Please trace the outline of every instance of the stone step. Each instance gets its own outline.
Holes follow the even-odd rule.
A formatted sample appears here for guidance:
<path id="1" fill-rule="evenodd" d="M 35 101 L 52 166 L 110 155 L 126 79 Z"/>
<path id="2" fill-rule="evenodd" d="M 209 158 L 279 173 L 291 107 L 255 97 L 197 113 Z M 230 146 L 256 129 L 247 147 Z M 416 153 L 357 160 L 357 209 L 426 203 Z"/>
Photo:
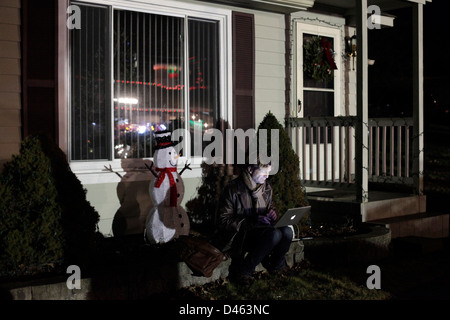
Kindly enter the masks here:
<path id="1" fill-rule="evenodd" d="M 386 225 L 391 230 L 392 238 L 397 238 L 413 236 L 432 238 L 449 238 L 450 215 L 449 213 L 431 212 L 423 212 L 414 214 L 375 220 L 372 222 Z"/>
<path id="2" fill-rule="evenodd" d="M 105 270 L 106 273 L 80 279 L 80 289 L 68 289 L 66 281 L 70 274 L 66 278 L 62 276 L 43 280 L 21 283 L 12 283 L 0 285 L 0 297 L 5 300 L 101 300 L 105 299 L 114 300 L 142 299 L 152 295 L 165 294 L 193 285 L 202 285 L 228 276 L 228 267 L 232 260 L 228 259 L 220 264 L 214 271 L 212 277 L 195 276 L 185 262 L 153 263 L 146 262 L 117 267 L 111 270 Z M 286 255 L 286 261 L 290 267 L 304 259 L 303 241 L 293 241 L 289 251 Z M 260 264 L 256 270 L 260 271 L 265 269 Z"/>
<path id="3" fill-rule="evenodd" d="M 394 218 L 426 212 L 426 196 L 422 195 L 412 195 L 404 197 L 388 199 L 379 199 L 361 204 L 361 213 L 363 222 L 368 222 L 383 219 Z"/>
<path id="4" fill-rule="evenodd" d="M 397 194 L 385 192 L 370 192 L 368 201 L 360 203 L 356 200 L 355 196 L 348 192 L 343 193 L 338 190 L 335 192 L 328 192 L 323 195 L 319 192 L 313 193 L 313 196 L 308 196 L 308 200 L 311 206 L 311 219 L 316 221 L 337 222 L 350 218 L 362 222 L 371 222 L 382 219 L 394 218 L 404 216 L 421 213 L 426 211 L 426 196 L 422 195 L 415 195 Z"/>

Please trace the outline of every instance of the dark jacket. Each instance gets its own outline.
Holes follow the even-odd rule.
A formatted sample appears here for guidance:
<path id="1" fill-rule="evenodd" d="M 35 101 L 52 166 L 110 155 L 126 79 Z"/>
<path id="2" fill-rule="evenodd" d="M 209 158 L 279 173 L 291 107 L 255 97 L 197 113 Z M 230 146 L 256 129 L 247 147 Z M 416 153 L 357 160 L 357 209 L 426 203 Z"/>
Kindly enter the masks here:
<path id="1" fill-rule="evenodd" d="M 241 254 L 244 240 L 247 231 L 256 226 L 258 214 L 267 214 L 270 209 L 275 209 L 272 199 L 273 189 L 267 181 L 264 184 L 262 193 L 266 203 L 266 208 L 261 209 L 263 212 L 258 213 L 252 210 L 252 201 L 251 192 L 244 183 L 242 176 L 231 181 L 224 189 L 218 205 L 216 226 L 218 230 L 215 239 L 215 246 L 223 252 L 232 256 L 236 254 Z"/>

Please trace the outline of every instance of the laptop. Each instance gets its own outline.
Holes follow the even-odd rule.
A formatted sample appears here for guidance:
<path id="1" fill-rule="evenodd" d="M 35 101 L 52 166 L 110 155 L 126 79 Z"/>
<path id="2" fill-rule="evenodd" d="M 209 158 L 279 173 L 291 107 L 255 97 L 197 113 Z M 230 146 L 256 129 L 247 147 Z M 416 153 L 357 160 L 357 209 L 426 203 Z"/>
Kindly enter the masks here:
<path id="1" fill-rule="evenodd" d="M 303 206 L 305 207 L 292 208 L 288 209 L 285 213 L 278 221 L 275 226 L 276 227 L 281 227 L 291 225 L 296 225 L 303 217 L 306 214 L 311 210 L 311 206 Z"/>

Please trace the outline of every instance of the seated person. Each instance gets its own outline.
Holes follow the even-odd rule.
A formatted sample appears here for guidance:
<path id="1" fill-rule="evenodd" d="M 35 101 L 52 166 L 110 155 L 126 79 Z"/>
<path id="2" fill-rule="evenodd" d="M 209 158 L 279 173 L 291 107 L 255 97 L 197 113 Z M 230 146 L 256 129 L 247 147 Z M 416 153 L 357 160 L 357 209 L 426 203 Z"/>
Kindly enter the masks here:
<path id="1" fill-rule="evenodd" d="M 218 233 L 217 231 L 218 241 L 214 244 L 232 259 L 229 269 L 229 280 L 248 285 L 253 281 L 252 275 L 256 267 L 260 262 L 271 273 L 278 273 L 287 267 L 285 256 L 290 247 L 293 236 L 292 229 L 287 226 L 279 228 L 273 227 L 278 217 L 272 199 L 273 190 L 267 180 L 271 167 L 270 163 L 266 165 L 259 163 L 255 165 L 249 165 L 244 168 L 238 178 L 231 181 L 224 189 L 220 199 L 217 215 Z"/>

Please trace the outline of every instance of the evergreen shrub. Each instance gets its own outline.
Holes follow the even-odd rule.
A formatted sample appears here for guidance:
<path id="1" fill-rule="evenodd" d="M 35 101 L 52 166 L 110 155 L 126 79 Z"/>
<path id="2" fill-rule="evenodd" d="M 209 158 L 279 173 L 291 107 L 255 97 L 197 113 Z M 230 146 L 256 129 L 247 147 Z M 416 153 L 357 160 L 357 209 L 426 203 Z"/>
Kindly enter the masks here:
<path id="1" fill-rule="evenodd" d="M 196 229 L 205 233 L 209 233 L 214 231 L 215 219 L 215 214 L 221 193 L 226 184 L 235 177 L 233 174 L 231 166 L 213 163 L 214 164 L 207 164 L 206 162 L 202 162 L 201 166 L 202 170 L 202 180 L 200 185 L 197 189 L 197 196 L 194 198 L 186 202 L 186 208 L 191 220 L 192 226 Z"/>
<path id="2" fill-rule="evenodd" d="M 75 264 L 81 267 L 87 265 L 96 248 L 96 240 L 99 234 L 97 227 L 99 215 L 86 199 L 86 191 L 70 168 L 64 152 L 47 136 L 40 134 L 34 134 L 24 139 L 21 145 L 19 155 L 14 155 L 10 161 L 6 163 L 0 175 L 0 275 L 12 277 L 39 273 L 60 268 L 71 264 Z"/>
<path id="3" fill-rule="evenodd" d="M 279 133 L 279 158 L 278 171 L 275 175 L 270 175 L 268 180 L 273 189 L 273 200 L 279 214 L 283 214 L 288 208 L 307 206 L 308 202 L 305 196 L 305 190 L 300 179 L 300 162 L 298 156 L 293 149 L 289 137 L 284 128 L 273 114 L 269 111 L 258 126 L 258 136 L 261 129 L 267 129 L 267 151 L 272 150 L 271 143 L 272 144 L 270 130 L 276 129 Z"/>

